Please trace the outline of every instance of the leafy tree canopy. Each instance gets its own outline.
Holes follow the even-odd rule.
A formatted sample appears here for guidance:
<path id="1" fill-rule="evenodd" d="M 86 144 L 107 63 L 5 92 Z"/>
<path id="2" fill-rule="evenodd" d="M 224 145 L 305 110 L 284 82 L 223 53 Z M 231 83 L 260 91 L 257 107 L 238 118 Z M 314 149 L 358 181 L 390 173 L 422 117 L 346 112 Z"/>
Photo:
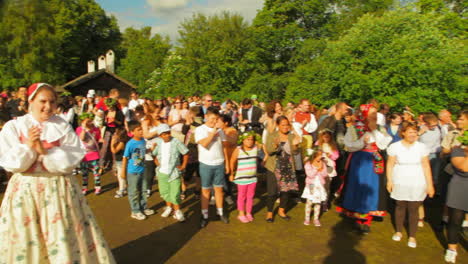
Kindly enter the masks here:
<path id="1" fill-rule="evenodd" d="M 39 81 L 44 81 L 54 84 L 61 84 L 86 72 L 86 61 L 94 58 L 117 45 L 120 41 L 120 32 L 115 18 L 107 16 L 102 8 L 92 0 L 52 0 L 48 1 L 32 0 L 4 0 L 0 6 L 0 64 L 0 86 L 9 89 Z"/>
<path id="2" fill-rule="evenodd" d="M 394 107 L 401 108 L 407 104 L 417 111 L 438 110 L 442 108 L 459 109 L 467 100 L 466 63 L 466 49 L 461 40 L 447 37 L 446 32 L 439 26 L 444 17 L 434 13 L 421 14 L 411 11 L 398 10 L 387 12 L 382 16 L 365 15 L 344 35 L 336 41 L 329 41 L 321 56 L 315 58 L 309 63 L 299 66 L 291 79 L 286 95 L 288 99 L 296 100 L 301 97 L 313 98 L 314 103 L 326 105 L 342 100 L 347 101 L 355 105 L 365 102 L 373 97 Z"/>

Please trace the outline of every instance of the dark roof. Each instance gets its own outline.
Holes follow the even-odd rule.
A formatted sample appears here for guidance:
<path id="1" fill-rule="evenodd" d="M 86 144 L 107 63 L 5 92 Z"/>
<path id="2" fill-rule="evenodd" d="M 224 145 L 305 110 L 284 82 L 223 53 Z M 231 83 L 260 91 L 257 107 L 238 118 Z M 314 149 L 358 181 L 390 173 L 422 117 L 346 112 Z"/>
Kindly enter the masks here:
<path id="1" fill-rule="evenodd" d="M 116 79 L 132 88 L 136 89 L 136 86 L 123 78 L 113 73 L 109 72 L 104 69 L 102 69 L 97 71 L 85 74 L 75 79 L 68 82 L 61 86 L 59 87 L 64 89 L 68 88 L 72 88 L 80 85 L 81 84 L 105 74 L 109 75 Z"/>

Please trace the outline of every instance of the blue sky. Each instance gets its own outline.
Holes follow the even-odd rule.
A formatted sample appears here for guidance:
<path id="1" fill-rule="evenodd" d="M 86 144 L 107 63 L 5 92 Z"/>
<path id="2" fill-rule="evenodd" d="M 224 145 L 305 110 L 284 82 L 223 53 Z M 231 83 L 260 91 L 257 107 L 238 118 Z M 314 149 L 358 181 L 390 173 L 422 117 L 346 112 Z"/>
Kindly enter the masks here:
<path id="1" fill-rule="evenodd" d="M 178 35 L 177 31 L 179 24 L 186 18 L 190 18 L 194 12 L 200 12 L 209 15 L 226 10 L 239 13 L 245 17 L 250 22 L 255 15 L 258 9 L 261 9 L 264 0 L 96 0 L 107 13 L 116 16 L 119 22 L 119 25 L 122 30 L 130 26 L 138 28 L 144 26 L 152 26 L 152 32 L 170 36 L 172 41 L 175 41 Z"/>

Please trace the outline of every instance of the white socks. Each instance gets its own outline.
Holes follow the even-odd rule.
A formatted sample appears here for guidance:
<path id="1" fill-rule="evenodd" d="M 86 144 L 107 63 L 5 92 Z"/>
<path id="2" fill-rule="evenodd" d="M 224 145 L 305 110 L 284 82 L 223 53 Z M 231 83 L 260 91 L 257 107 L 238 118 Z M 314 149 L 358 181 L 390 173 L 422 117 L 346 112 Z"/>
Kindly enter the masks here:
<path id="1" fill-rule="evenodd" d="M 442 220 L 444 223 L 448 223 L 449 220 L 449 216 L 444 216 L 446 215 L 442 216 Z"/>
<path id="2" fill-rule="evenodd" d="M 220 216 L 224 215 L 223 214 L 223 208 L 217 208 L 217 214 Z"/>
<path id="3" fill-rule="evenodd" d="M 202 215 L 204 219 L 208 219 L 208 209 L 202 209 L 202 211 L 201 209 Z"/>

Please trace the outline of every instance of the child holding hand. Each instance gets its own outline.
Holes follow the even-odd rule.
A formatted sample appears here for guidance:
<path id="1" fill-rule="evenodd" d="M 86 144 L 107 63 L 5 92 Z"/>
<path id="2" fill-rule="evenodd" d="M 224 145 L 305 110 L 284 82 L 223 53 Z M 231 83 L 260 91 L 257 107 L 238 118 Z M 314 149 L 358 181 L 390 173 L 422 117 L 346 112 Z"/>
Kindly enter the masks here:
<path id="1" fill-rule="evenodd" d="M 125 148 L 125 144 L 126 144 L 128 140 L 127 131 L 123 128 L 117 128 L 113 136 L 112 136 L 110 149 L 114 156 L 115 160 L 114 167 L 114 171 L 116 176 L 118 180 L 119 189 L 116 191 L 115 198 L 122 198 L 127 193 L 126 186 L 126 180 L 121 177 L 122 173 L 122 161 Z"/>
<path id="2" fill-rule="evenodd" d="M 99 153 L 99 147 L 98 143 L 101 138 L 101 134 L 99 129 L 93 125 L 93 121 L 94 115 L 90 113 L 83 113 L 78 117 L 82 124 L 75 130 L 78 136 L 84 145 L 86 149 L 86 154 L 81 163 L 82 181 L 82 193 L 86 195 L 88 191 L 88 174 L 92 172 L 95 182 L 95 194 L 97 195 L 101 193 L 101 184 L 100 179 L 99 164 L 98 164 L 100 156 Z"/>

